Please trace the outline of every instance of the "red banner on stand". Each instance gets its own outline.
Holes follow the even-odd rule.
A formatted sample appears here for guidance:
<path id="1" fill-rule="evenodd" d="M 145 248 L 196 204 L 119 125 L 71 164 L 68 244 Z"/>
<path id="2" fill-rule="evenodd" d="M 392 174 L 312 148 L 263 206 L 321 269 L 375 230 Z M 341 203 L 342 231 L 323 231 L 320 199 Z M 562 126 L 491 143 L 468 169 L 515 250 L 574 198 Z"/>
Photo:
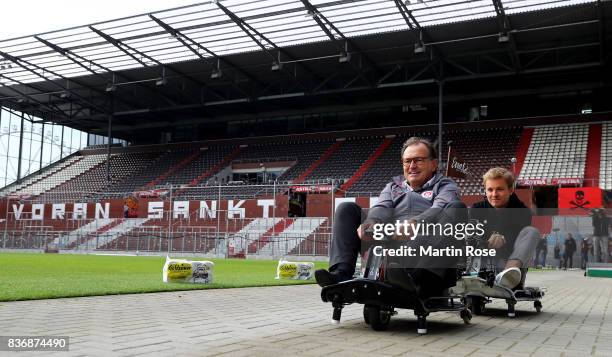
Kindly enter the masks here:
<path id="1" fill-rule="evenodd" d="M 331 191 L 335 187 L 332 185 L 312 185 L 310 186 L 294 186 L 290 189 L 295 192 L 317 193 L 326 193 Z"/>
<path id="2" fill-rule="evenodd" d="M 602 208 L 602 192 L 600 188 L 592 187 L 582 187 L 580 188 L 558 188 L 558 205 L 560 214 L 569 215 L 585 215 L 590 214 L 591 210 L 595 208 Z"/>
<path id="3" fill-rule="evenodd" d="M 556 178 L 551 180 L 551 184 L 554 186 L 569 185 L 582 185 L 583 181 L 581 178 Z"/>
<path id="4" fill-rule="evenodd" d="M 547 180 L 545 179 L 518 179 L 517 181 L 517 185 L 520 186 L 546 186 L 547 184 Z"/>

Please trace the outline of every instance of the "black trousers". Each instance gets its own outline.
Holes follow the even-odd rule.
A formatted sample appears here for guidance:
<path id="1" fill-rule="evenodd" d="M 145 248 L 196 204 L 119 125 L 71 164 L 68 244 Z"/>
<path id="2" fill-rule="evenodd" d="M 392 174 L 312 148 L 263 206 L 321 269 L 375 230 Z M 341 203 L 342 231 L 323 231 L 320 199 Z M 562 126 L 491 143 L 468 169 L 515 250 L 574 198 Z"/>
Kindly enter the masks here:
<path id="1" fill-rule="evenodd" d="M 574 252 L 566 252 L 565 256 L 564 257 L 564 268 L 568 269 L 568 262 L 569 264 L 569 268 L 573 268 L 573 258 Z"/>
<path id="2" fill-rule="evenodd" d="M 333 269 L 336 265 L 342 264 L 353 269 L 347 273 L 353 274 L 357 258 L 362 248 L 366 248 L 357 235 L 357 229 L 364 220 L 366 216 L 363 210 L 356 203 L 348 202 L 344 202 L 337 207 L 334 217 L 334 221 L 332 229 L 332 240 L 330 248 L 330 269 Z M 437 257 L 416 257 L 416 261 L 411 263 L 411 268 L 420 268 L 428 270 L 437 275 L 443 278 L 449 275 L 454 275 L 455 269 L 450 267 L 452 264 Z M 467 221 L 467 210 L 465 204 L 458 201 L 450 204 L 443 211 L 437 223 L 441 224 L 463 222 Z M 442 247 L 445 243 L 441 241 L 426 241 L 435 247 Z M 413 245 L 419 243 L 415 240 L 407 243 Z M 452 269 L 452 273 L 448 271 Z"/>

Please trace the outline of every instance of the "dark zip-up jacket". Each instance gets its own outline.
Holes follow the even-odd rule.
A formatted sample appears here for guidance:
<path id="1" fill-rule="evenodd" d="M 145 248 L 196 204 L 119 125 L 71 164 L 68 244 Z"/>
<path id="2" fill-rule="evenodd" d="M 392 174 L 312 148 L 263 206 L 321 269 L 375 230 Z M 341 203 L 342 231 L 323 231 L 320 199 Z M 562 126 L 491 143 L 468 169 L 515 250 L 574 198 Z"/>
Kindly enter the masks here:
<path id="1" fill-rule="evenodd" d="M 510 197 L 507 207 L 498 209 L 492 207 L 486 198 L 482 201 L 475 203 L 469 211 L 469 216 L 471 220 L 477 220 L 484 225 L 484 238 L 487 239 L 495 232 L 504 236 L 506 242 L 503 247 L 497 249 L 496 256 L 505 259 L 509 257 L 512 252 L 516 239 L 520 231 L 524 228 L 531 225 L 532 217 L 531 210 L 525 206 L 514 192 Z"/>

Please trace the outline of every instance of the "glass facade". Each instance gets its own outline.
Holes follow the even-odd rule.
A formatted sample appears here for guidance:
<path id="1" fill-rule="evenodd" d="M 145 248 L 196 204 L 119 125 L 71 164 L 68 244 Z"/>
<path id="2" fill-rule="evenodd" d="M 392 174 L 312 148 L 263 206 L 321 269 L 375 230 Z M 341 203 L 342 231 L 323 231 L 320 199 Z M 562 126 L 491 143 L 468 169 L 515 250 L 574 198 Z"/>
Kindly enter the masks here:
<path id="1" fill-rule="evenodd" d="M 18 177 L 24 177 L 83 148 L 88 145 L 88 133 L 65 126 L 48 123 L 33 123 L 36 118 L 4 108 L 0 108 L 0 188 L 16 181 Z"/>

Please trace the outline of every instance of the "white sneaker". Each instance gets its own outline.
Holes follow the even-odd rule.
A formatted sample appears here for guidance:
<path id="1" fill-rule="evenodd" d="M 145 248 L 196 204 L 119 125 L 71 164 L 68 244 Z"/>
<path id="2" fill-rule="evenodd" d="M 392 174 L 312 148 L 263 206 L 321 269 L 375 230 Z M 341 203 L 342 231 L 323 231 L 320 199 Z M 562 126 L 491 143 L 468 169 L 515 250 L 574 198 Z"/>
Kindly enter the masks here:
<path id="1" fill-rule="evenodd" d="M 513 267 L 504 270 L 496 276 L 495 280 L 495 284 L 509 289 L 513 289 L 520 283 L 521 279 L 521 272 L 519 268 Z"/>

